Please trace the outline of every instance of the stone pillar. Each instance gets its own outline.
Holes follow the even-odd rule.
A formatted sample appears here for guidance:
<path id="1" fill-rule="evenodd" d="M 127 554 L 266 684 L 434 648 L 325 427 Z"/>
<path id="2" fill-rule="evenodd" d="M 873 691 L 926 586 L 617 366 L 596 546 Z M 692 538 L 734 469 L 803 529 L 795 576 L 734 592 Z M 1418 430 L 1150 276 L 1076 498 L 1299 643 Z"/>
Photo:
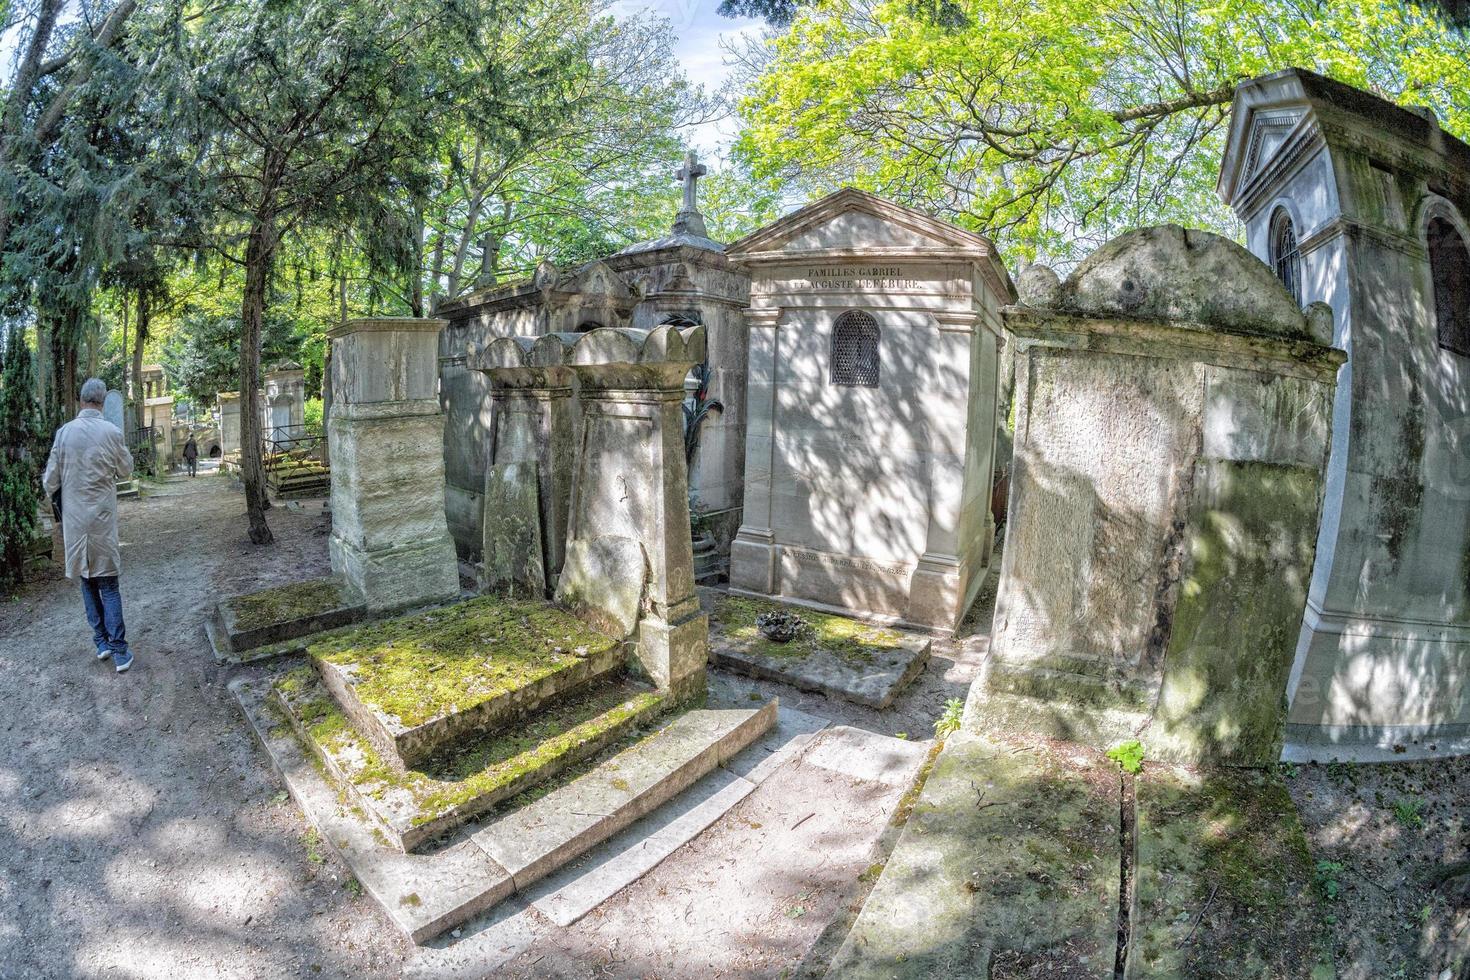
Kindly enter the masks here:
<path id="1" fill-rule="evenodd" d="M 1171 226 L 1134 231 L 1100 248 L 1062 284 L 1048 269 L 1031 268 L 1019 283 L 1023 305 L 1006 309 L 1006 324 L 1016 338 L 1017 396 L 1014 470 L 990 659 L 985 680 L 973 687 L 966 721 L 1029 730 L 1098 745 L 1137 736 L 1149 757 L 1188 762 L 1267 765 L 1278 760 L 1284 736 L 1285 692 L 1314 556 L 1336 372 L 1345 355 L 1331 347 L 1331 312 L 1319 304 L 1303 313 L 1262 262 L 1225 238 Z"/>
<path id="2" fill-rule="evenodd" d="M 707 621 L 695 596 L 682 416 L 683 381 L 691 367 L 704 359 L 704 328 L 662 327 L 654 330 L 602 329 L 582 336 L 570 350 L 579 383 L 580 420 L 565 563 L 557 594 L 558 600 L 596 621 L 636 639 L 636 657 L 642 669 L 659 687 L 687 697 L 702 690 L 707 649 Z"/>
<path id="3" fill-rule="evenodd" d="M 491 412 L 484 508 L 481 584 L 485 589 L 526 588 L 540 595 L 556 584 L 564 562 L 568 510 L 570 505 L 576 416 L 575 373 L 568 363 L 572 336 L 552 334 L 539 338 L 499 338 L 469 356 L 468 366 L 487 375 L 491 384 Z"/>
<path id="4" fill-rule="evenodd" d="M 778 307 L 745 310 L 748 333 L 748 345 L 744 493 L 742 523 L 731 545 L 730 585 L 740 590 L 769 595 L 778 592 L 777 551 L 772 524 L 772 462 L 779 336 L 782 310 Z"/>
<path id="5" fill-rule="evenodd" d="M 240 396 L 238 392 L 221 392 L 216 396 L 220 417 L 220 444 L 222 456 L 240 452 L 241 425 L 240 420 Z"/>
<path id="6" fill-rule="evenodd" d="M 375 611 L 429 604 L 454 598 L 459 592 L 457 561 L 444 512 L 443 418 L 437 395 L 437 336 L 445 321 L 432 319 L 382 318 L 350 320 L 327 333 L 332 345 L 332 417 L 327 431 L 332 461 L 331 498 L 333 525 L 329 546 L 333 571 Z"/>
<path id="7" fill-rule="evenodd" d="M 330 453 L 329 440 L 325 437 L 330 421 L 332 404 L 331 399 L 331 373 L 332 363 L 331 346 L 329 345 L 324 354 L 323 373 L 321 388 L 321 397 L 323 404 L 322 462 L 323 467 L 330 468 Z"/>

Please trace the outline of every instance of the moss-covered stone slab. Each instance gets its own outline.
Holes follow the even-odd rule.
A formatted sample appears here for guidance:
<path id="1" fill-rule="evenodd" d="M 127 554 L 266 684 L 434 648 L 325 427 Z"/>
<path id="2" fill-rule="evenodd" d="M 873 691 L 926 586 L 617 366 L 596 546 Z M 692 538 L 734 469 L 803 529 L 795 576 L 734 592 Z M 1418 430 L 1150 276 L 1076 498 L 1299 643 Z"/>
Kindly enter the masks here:
<path id="1" fill-rule="evenodd" d="M 964 730 L 947 738 L 892 854 L 827 975 L 852 980 L 948 977 L 1022 977 L 1113 978 L 1120 885 L 1120 779 L 1116 768 L 1089 750 L 1039 741 L 986 735 Z"/>
<path id="2" fill-rule="evenodd" d="M 398 768 L 416 767 L 468 737 L 492 731 L 627 665 L 621 641 L 591 628 L 570 613 L 543 601 L 486 596 L 339 632 L 308 645 L 307 652 L 346 714 L 387 763 Z"/>
<path id="3" fill-rule="evenodd" d="M 1272 771 L 1221 769 L 1201 772 L 1148 763 L 1136 783 L 1137 812 L 1136 891 L 1128 974 L 1132 978 L 1228 978 L 1232 980 L 1320 979 L 1333 977 L 1330 943 L 1314 879 L 1315 871 L 1297 811 L 1279 775 Z"/>
<path id="4" fill-rule="evenodd" d="M 352 796 L 380 830 L 386 842 L 399 849 L 413 851 L 599 753 L 657 717 L 668 706 L 666 697 L 625 680 L 590 685 L 574 697 L 540 712 L 513 730 L 473 738 L 418 768 L 402 771 L 388 764 L 372 743 L 360 736 L 310 666 L 303 666 L 283 675 L 274 685 L 275 695 L 294 728 L 338 784 Z"/>
<path id="5" fill-rule="evenodd" d="M 215 616 L 206 626 L 217 660 L 230 663 L 256 659 L 252 652 L 357 622 L 366 614 L 365 606 L 345 590 L 339 580 L 328 578 L 303 581 L 224 599 L 217 604 Z"/>
<path id="6" fill-rule="evenodd" d="M 710 616 L 710 663 L 736 673 L 786 683 L 802 690 L 815 691 L 878 709 L 888 708 L 896 697 L 922 670 L 929 659 L 931 641 L 927 636 L 862 622 L 854 619 L 745 596 L 732 595 L 701 588 L 701 601 Z M 797 613 L 807 624 L 805 632 L 784 644 L 763 637 L 756 626 L 756 617 L 765 612 Z"/>
<path id="7" fill-rule="evenodd" d="M 461 840 L 427 855 L 407 854 L 389 845 L 363 810 L 341 794 L 273 706 L 271 684 L 266 678 L 240 677 L 229 683 L 231 691 L 305 817 L 390 920 L 413 941 L 422 944 L 480 914 L 512 894 L 514 887 L 511 877 L 470 840 Z"/>
<path id="8" fill-rule="evenodd" d="M 775 726 L 778 707 L 775 699 L 756 709 L 694 709 L 575 780 L 475 833 L 473 840 L 511 874 L 519 891 L 605 840 L 669 800 L 758 739 Z"/>

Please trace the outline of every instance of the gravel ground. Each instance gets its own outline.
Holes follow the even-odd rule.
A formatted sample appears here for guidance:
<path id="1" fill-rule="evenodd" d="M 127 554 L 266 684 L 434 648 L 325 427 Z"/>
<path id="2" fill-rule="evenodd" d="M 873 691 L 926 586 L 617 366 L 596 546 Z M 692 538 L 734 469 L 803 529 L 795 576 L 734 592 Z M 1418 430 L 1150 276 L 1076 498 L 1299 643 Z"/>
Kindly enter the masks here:
<path id="1" fill-rule="evenodd" d="M 141 499 L 120 502 L 125 617 L 137 661 L 125 676 L 95 660 L 77 588 L 50 569 L 0 608 L 0 900 L 0 978 L 180 977 L 394 977 L 408 950 L 369 900 L 353 894 L 342 871 L 320 853 L 247 729 L 202 638 L 204 612 L 218 597 L 325 571 L 325 523 L 319 502 L 270 512 L 276 545 L 258 549 L 246 539 L 243 498 L 220 476 L 169 481 Z"/>
<path id="2" fill-rule="evenodd" d="M 1302 817 L 1316 869 L 1317 883 L 1330 917 L 1339 980 L 1465 980 L 1470 977 L 1470 800 L 1470 756 L 1451 760 L 1395 764 L 1348 765 L 1339 763 L 1286 766 L 1287 785 Z M 1435 871 L 1462 866 L 1465 872 L 1439 883 Z"/>
<path id="3" fill-rule="evenodd" d="M 244 723 L 203 640 L 202 620 L 220 597 L 327 573 L 326 521 L 320 500 L 270 511 L 276 543 L 260 549 L 246 540 L 242 497 L 226 477 L 203 475 L 149 487 L 144 499 L 120 502 L 125 615 L 137 661 L 126 676 L 94 660 L 79 596 L 57 569 L 45 569 L 0 608 L 0 897 L 11 913 L 0 918 L 0 978 L 398 977 L 414 960 L 413 950 L 310 835 Z M 862 867 L 848 867 L 882 829 L 898 792 L 825 775 L 818 795 L 850 793 L 847 832 L 855 837 L 842 863 L 807 854 L 786 868 L 737 863 L 753 824 L 802 804 L 800 794 L 780 793 L 784 778 L 706 832 L 640 887 L 624 893 L 559 941 L 556 928 L 540 920 L 534 960 L 515 963 L 516 973 L 578 976 L 617 963 L 679 977 L 681 951 L 740 974 L 761 975 L 760 964 L 798 962 Z M 985 647 L 980 640 L 938 643 L 928 668 L 888 713 L 729 676 L 717 685 L 727 699 L 741 701 L 754 689 L 837 723 L 922 741 L 948 698 L 962 698 Z M 734 883 L 756 873 L 769 909 L 744 909 L 771 926 L 766 945 L 749 952 L 703 950 L 698 915 L 674 936 L 609 926 L 658 918 L 668 888 L 696 892 L 707 873 Z M 716 902 L 704 905 L 710 928 L 731 912 Z M 610 962 L 599 951 L 610 931 L 622 933 Z"/>

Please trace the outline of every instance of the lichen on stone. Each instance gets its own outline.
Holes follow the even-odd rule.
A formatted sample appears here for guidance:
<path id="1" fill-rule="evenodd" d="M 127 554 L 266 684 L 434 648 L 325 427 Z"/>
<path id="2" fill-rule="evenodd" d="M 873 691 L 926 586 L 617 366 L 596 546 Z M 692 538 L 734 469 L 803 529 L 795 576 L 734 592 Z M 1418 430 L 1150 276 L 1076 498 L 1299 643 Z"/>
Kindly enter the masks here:
<path id="1" fill-rule="evenodd" d="M 455 711 L 463 711 L 529 684 L 615 646 L 618 640 L 595 630 L 562 609 L 540 601 L 486 596 L 452 605 L 340 631 L 311 643 L 306 652 L 314 659 L 329 661 L 351 676 L 358 699 L 412 727 Z"/>
<path id="2" fill-rule="evenodd" d="M 268 589 L 227 599 L 224 603 L 234 615 L 234 632 L 243 633 L 324 613 L 344 605 L 338 582 L 330 579 L 317 579 Z"/>

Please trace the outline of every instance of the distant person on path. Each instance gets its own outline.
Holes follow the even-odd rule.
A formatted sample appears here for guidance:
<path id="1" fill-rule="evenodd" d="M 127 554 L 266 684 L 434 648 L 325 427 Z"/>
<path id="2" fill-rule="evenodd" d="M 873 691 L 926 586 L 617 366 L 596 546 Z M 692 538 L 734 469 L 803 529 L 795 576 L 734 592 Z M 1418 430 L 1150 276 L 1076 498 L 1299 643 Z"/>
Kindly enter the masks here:
<path id="1" fill-rule="evenodd" d="M 79 580 L 87 619 L 93 629 L 97 660 L 111 657 L 117 673 L 127 672 L 134 658 L 126 642 L 118 578 L 121 564 L 118 540 L 116 482 L 131 477 L 133 462 L 120 430 L 104 418 L 101 411 L 108 388 L 100 379 L 87 379 L 80 391 L 81 409 L 77 417 L 57 430 L 44 476 L 45 491 L 51 495 L 60 490 L 67 577 Z"/>
<path id="2" fill-rule="evenodd" d="M 197 476 L 197 462 L 199 453 L 197 444 L 193 435 L 190 436 L 183 449 L 183 457 L 187 465 L 190 478 Z"/>

